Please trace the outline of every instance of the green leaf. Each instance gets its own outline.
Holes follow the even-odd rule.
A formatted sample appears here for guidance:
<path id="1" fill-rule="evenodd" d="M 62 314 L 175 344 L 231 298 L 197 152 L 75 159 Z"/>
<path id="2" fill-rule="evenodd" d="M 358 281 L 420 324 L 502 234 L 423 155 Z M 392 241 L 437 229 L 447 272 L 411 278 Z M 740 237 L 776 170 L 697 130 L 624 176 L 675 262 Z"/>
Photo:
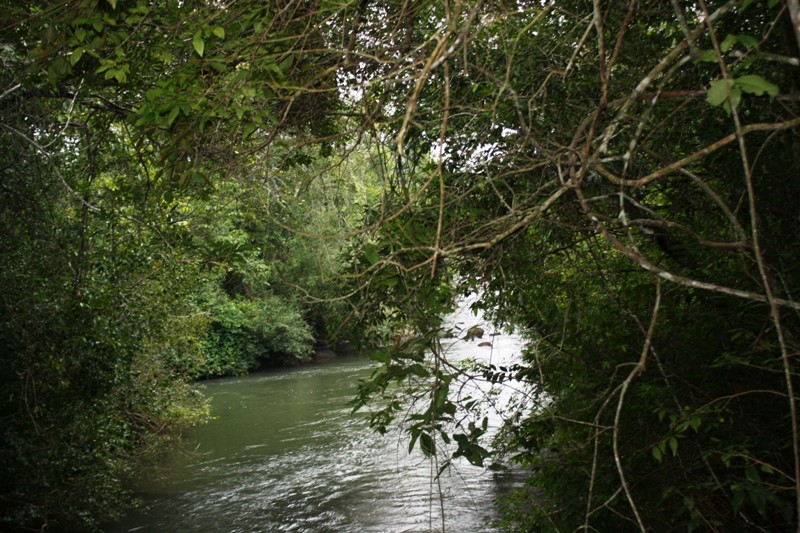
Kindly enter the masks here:
<path id="1" fill-rule="evenodd" d="M 737 484 L 732 484 L 731 488 L 733 495 L 731 502 L 732 508 L 734 513 L 738 513 L 739 508 L 740 508 L 744 501 L 745 493 L 741 485 Z"/>
<path id="2" fill-rule="evenodd" d="M 415 444 L 418 439 L 420 434 L 419 430 L 414 430 L 412 429 L 411 433 L 411 437 L 408 448 L 408 453 L 410 454 L 413 450 Z"/>
<path id="3" fill-rule="evenodd" d="M 62 77 L 66 74 L 67 70 L 68 64 L 63 57 L 58 57 L 52 62 L 48 68 L 47 75 L 50 82 L 54 84 L 57 83 L 58 79 Z"/>
<path id="4" fill-rule="evenodd" d="M 747 466 L 745 469 L 745 475 L 747 479 L 753 482 L 757 483 L 761 481 L 761 479 L 758 470 L 753 466 Z"/>
<path id="5" fill-rule="evenodd" d="M 101 73 L 108 70 L 113 68 L 116 67 L 116 62 L 112 60 L 101 60 L 101 66 L 96 69 L 94 73 Z"/>
<path id="6" fill-rule="evenodd" d="M 292 65 L 294 60 L 294 56 L 292 55 L 288 55 L 287 57 L 280 62 L 279 67 L 282 73 L 286 72 L 290 69 Z"/>
<path id="7" fill-rule="evenodd" d="M 243 134 L 243 138 L 247 138 L 248 137 L 256 130 L 257 126 L 254 122 L 248 122 L 244 127 Z"/>
<path id="8" fill-rule="evenodd" d="M 728 34 L 725 38 L 720 45 L 720 48 L 723 53 L 728 51 L 737 41 L 737 36 L 733 34 Z"/>
<path id="9" fill-rule="evenodd" d="M 448 398 L 448 387 L 442 386 L 437 388 L 434 394 L 434 408 L 437 413 L 441 413 L 445 410 L 445 406 L 447 402 Z"/>
<path id="10" fill-rule="evenodd" d="M 117 0 L 107 0 L 108 4 L 110 5 L 112 9 L 116 9 L 117 4 Z"/>
<path id="11" fill-rule="evenodd" d="M 198 56 L 203 57 L 205 45 L 204 41 L 202 37 L 202 30 L 197 30 L 193 38 L 192 43 L 194 49 L 198 55 Z"/>
<path id="12" fill-rule="evenodd" d="M 749 35 L 738 35 L 737 39 L 745 48 L 754 50 L 758 50 L 759 46 L 759 43 L 757 39 Z"/>
<path id="13" fill-rule="evenodd" d="M 738 86 L 734 85 L 731 91 L 732 95 L 732 101 L 733 107 L 737 107 L 741 101 L 742 95 L 742 91 Z M 731 101 L 725 100 L 722 105 L 722 107 L 729 116 L 731 113 Z"/>
<path id="14" fill-rule="evenodd" d="M 660 463 L 662 460 L 662 453 L 658 446 L 656 446 L 652 448 L 652 454 L 655 459 Z"/>
<path id="15" fill-rule="evenodd" d="M 490 454 L 486 449 L 481 446 L 477 444 L 473 444 L 473 445 L 469 447 L 465 456 L 470 463 L 475 466 L 483 466 L 485 460 Z"/>
<path id="16" fill-rule="evenodd" d="M 379 256 L 378 251 L 376 246 L 370 244 L 365 246 L 364 253 L 365 257 L 366 257 L 370 264 L 375 265 L 379 260 Z"/>
<path id="17" fill-rule="evenodd" d="M 391 360 L 391 355 L 386 351 L 382 350 L 378 350 L 369 354 L 367 358 L 383 363 L 388 364 Z"/>
<path id="18" fill-rule="evenodd" d="M 87 33 L 87 31 L 83 28 L 79 28 L 75 30 L 75 35 L 76 39 L 80 42 L 83 42 L 86 37 Z"/>
<path id="19" fill-rule="evenodd" d="M 81 58 L 85 50 L 81 47 L 74 49 L 69 58 L 69 60 L 70 64 L 74 66 Z"/>
<path id="20" fill-rule="evenodd" d="M 717 55 L 715 50 L 711 49 L 702 52 L 695 58 L 694 62 L 717 62 Z"/>
<path id="21" fill-rule="evenodd" d="M 672 452 L 673 456 L 677 456 L 678 445 L 678 441 L 675 437 L 671 437 L 669 440 L 669 446 Z"/>
<path id="22" fill-rule="evenodd" d="M 167 121 L 168 126 L 172 125 L 179 114 L 180 110 L 181 109 L 177 106 L 173 107 L 169 114 Z"/>
<path id="23" fill-rule="evenodd" d="M 760 76 L 754 74 L 750 74 L 741 77 L 735 80 L 736 86 L 740 87 L 742 91 L 759 96 L 766 93 L 773 98 L 777 96 L 779 92 L 778 86 L 766 80 Z"/>
<path id="24" fill-rule="evenodd" d="M 214 35 L 221 39 L 225 37 L 225 32 L 224 28 L 218 26 L 213 29 L 212 32 Z"/>
<path id="25" fill-rule="evenodd" d="M 426 456 L 430 456 L 434 453 L 435 449 L 434 445 L 433 440 L 429 434 L 422 432 L 419 439 L 421 449 Z"/>
<path id="26" fill-rule="evenodd" d="M 733 88 L 733 80 L 729 79 L 720 79 L 713 82 L 707 93 L 707 100 L 710 105 L 714 106 L 718 106 L 727 101 L 728 95 L 728 88 Z"/>
<path id="27" fill-rule="evenodd" d="M 760 515 L 764 516 L 766 512 L 767 494 L 766 490 L 762 486 L 758 486 L 750 489 L 748 491 L 750 499 Z"/>
<path id="28" fill-rule="evenodd" d="M 410 373 L 423 378 L 430 376 L 430 372 L 426 369 L 419 363 L 416 363 L 407 368 Z"/>

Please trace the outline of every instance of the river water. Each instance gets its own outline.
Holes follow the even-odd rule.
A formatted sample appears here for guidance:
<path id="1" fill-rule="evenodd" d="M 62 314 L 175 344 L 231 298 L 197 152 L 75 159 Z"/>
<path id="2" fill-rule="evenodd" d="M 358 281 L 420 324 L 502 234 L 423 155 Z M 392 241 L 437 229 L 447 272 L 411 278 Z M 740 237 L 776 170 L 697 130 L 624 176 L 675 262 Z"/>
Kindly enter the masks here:
<path id="1" fill-rule="evenodd" d="M 353 398 L 359 379 L 369 377 L 376 364 L 363 357 L 351 356 L 316 365 L 207 382 L 203 386 L 211 401 L 213 420 L 193 431 L 190 446 L 194 452 L 178 458 L 159 479 L 141 481 L 136 490 L 149 510 L 130 514 L 106 530 L 111 533 L 139 531 L 168 532 L 346 532 L 493 531 L 494 500 L 514 482 L 512 475 L 493 473 L 461 461 L 434 481 L 437 463 L 417 450 L 407 453 L 407 439 L 399 431 L 382 436 L 368 428 L 365 413 L 352 413 L 348 403 Z M 489 329 L 483 339 L 451 341 L 446 357 L 454 362 L 468 357 L 503 364 L 516 359 L 521 341 L 510 335 L 489 336 Z M 451 318 L 465 329 L 478 321 L 469 314 Z M 481 342 L 492 341 L 493 347 L 477 346 Z M 489 413 L 495 425 L 498 421 L 496 415 Z"/>

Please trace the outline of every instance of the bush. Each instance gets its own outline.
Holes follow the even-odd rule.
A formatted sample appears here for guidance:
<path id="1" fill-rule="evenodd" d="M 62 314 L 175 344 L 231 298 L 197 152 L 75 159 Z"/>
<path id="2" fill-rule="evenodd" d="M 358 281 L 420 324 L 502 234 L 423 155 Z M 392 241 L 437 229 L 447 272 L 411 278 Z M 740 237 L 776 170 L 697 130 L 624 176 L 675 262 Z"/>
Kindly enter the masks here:
<path id="1" fill-rule="evenodd" d="M 205 377 L 242 374 L 262 364 L 271 366 L 292 364 L 307 359 L 310 355 L 314 339 L 311 328 L 304 319 L 296 305 L 273 296 L 269 296 L 250 299 L 241 297 L 230 297 L 218 288 L 207 289 L 202 295 L 210 315 L 211 324 L 203 346 L 203 362 L 196 370 L 197 377 Z"/>

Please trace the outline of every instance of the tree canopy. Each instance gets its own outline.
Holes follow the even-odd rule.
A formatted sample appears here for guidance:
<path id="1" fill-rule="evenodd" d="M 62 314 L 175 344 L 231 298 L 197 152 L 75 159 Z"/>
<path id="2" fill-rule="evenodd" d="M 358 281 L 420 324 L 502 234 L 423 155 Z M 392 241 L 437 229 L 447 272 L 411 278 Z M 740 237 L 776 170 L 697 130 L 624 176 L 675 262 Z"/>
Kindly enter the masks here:
<path id="1" fill-rule="evenodd" d="M 164 424 L 178 427 L 202 416 L 201 402 L 184 383 L 196 376 L 245 370 L 266 352 L 283 361 L 303 358 L 314 341 L 370 331 L 388 348 L 373 355 L 384 365 L 361 389 L 357 404 L 370 404 L 378 430 L 403 412 L 394 383 L 425 388 L 429 405 L 409 426 L 411 443 L 431 454 L 447 449 L 476 463 L 505 460 L 529 467 L 535 492 L 522 491 L 507 506 L 507 527 L 519 530 L 793 530 L 800 514 L 800 431 L 797 412 L 798 300 L 798 67 L 800 63 L 800 6 L 796 0 L 643 0 L 271 1 L 80 0 L 4 2 L 0 55 L 2 303 L 2 470 L 0 520 L 17 528 L 67 523 L 88 527 L 107 517 L 125 470 Z M 523 332 L 530 343 L 518 366 L 478 368 L 480 379 L 515 383 L 523 391 L 493 447 L 448 392 L 465 370 L 451 366 L 440 351 L 442 318 L 458 296 L 473 292 L 494 321 Z M 74 501 L 73 484 L 94 488 L 89 500 Z"/>

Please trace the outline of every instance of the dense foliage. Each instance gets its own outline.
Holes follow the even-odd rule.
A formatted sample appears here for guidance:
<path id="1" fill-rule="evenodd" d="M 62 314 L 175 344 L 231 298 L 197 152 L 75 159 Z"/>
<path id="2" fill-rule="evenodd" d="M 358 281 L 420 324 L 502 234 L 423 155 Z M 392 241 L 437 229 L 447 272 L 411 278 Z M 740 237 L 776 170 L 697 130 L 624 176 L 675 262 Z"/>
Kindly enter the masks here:
<path id="1" fill-rule="evenodd" d="M 458 293 L 481 292 L 481 307 L 499 321 L 524 332 L 532 341 L 521 364 L 508 368 L 484 367 L 483 379 L 525 387 L 495 443 L 499 456 L 532 469 L 531 492 L 521 491 L 507 506 L 507 526 L 516 530 L 795 530 L 798 510 L 797 319 L 795 268 L 800 256 L 793 205 L 798 197 L 797 106 L 798 27 L 796 2 L 574 2 L 426 6 L 403 31 L 425 33 L 413 42 L 428 54 L 412 85 L 383 98 L 397 103 L 396 114 L 387 118 L 397 166 L 384 207 L 396 212 L 363 247 L 362 272 L 371 279 L 359 296 L 373 317 L 386 307 L 423 333 L 437 330 L 444 301 L 433 296 L 451 276 Z M 410 426 L 412 440 L 424 437 L 428 451 L 450 449 L 477 462 L 488 455 L 480 444 L 480 427 L 463 421 L 454 398 L 440 395 L 463 371 L 449 367 L 433 341 L 428 348 L 434 357 L 434 369 L 419 370 L 413 347 L 404 354 L 386 355 L 386 368 L 362 387 L 361 402 L 380 394 L 389 400 L 373 419 L 379 428 L 403 411 L 389 383 L 416 383 L 418 375 L 433 375 L 429 406 Z M 377 36 L 386 23 L 379 8 L 364 23 L 389 52 L 397 45 Z M 434 30 L 419 21 L 441 21 Z"/>
<path id="2" fill-rule="evenodd" d="M 464 378 L 512 384 L 521 391 L 494 443 L 495 459 L 528 467 L 531 487 L 505 504 L 507 527 L 517 530 L 794 530 L 800 513 L 800 435 L 796 402 L 798 342 L 797 239 L 800 7 L 797 0 L 459 1 L 454 2 L 81 0 L 74 2 L 4 2 L 0 76 L 2 325 L 0 522 L 9 527 L 91 527 L 120 509 L 122 481 L 146 450 L 160 449 L 179 430 L 203 417 L 203 403 L 186 384 L 192 378 L 247 371 L 261 362 L 294 363 L 346 333 L 385 347 L 372 356 L 383 365 L 361 389 L 355 404 L 373 406 L 372 421 L 380 431 L 404 413 L 411 446 L 481 464 L 491 456 L 476 398 L 461 403 L 453 392 Z M 444 316 L 459 295 L 480 293 L 479 308 L 531 340 L 518 366 L 454 368 L 440 349 Z"/>
<path id="3" fill-rule="evenodd" d="M 318 276 L 318 269 L 297 258 L 309 244 L 272 221 L 261 196 L 251 194 L 251 183 L 280 174 L 294 188 L 309 171 L 310 158 L 258 155 L 234 161 L 235 147 L 282 109 L 281 95 L 256 110 L 251 91 L 268 92 L 267 84 L 289 83 L 288 64 L 297 72 L 313 68 L 277 56 L 281 44 L 265 44 L 265 58 L 250 57 L 247 69 L 240 52 L 222 46 L 223 25 L 230 36 L 245 31 L 256 41 L 247 17 L 269 18 L 266 7 L 252 6 L 248 16 L 205 5 L 187 31 L 184 17 L 193 7 L 173 2 L 14 2 L 2 3 L 0 125 L 0 246 L 0 366 L 0 529 L 89 530 L 118 515 L 129 504 L 124 482 L 172 447 L 182 431 L 208 415 L 204 399 L 190 384 L 194 378 L 245 372 L 258 365 L 292 364 L 310 358 L 314 341 L 326 342 L 324 315 L 302 303 L 290 286 Z M 284 209 L 283 216 L 309 217 L 287 201 L 292 194 L 273 181 L 261 191 Z M 287 137 L 301 137 L 304 126 L 322 132 L 327 126 L 318 120 L 299 116 L 286 122 Z M 219 102 L 202 102 L 194 97 L 211 85 L 217 84 Z M 217 68 L 227 53 L 235 64 L 226 77 Z M 336 244 L 316 259 L 333 261 Z M 191 32 L 187 47 L 176 46 L 185 31 Z M 331 210 L 319 205 L 315 218 L 330 216 Z M 277 39 L 275 27 L 258 31 Z M 311 192 L 319 188 L 306 177 Z M 309 207 L 318 206 L 309 192 Z"/>

